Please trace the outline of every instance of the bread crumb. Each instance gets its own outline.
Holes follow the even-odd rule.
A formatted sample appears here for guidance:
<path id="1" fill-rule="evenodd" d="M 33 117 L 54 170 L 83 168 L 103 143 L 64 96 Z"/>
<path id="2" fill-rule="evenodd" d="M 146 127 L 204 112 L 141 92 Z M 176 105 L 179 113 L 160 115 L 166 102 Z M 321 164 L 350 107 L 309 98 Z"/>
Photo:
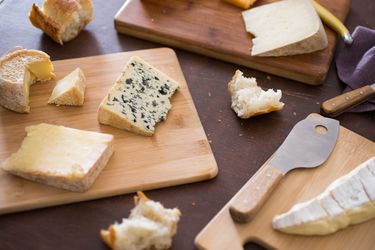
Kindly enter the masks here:
<path id="1" fill-rule="evenodd" d="M 317 105 L 320 105 L 320 102 L 316 102 Z"/>
<path id="2" fill-rule="evenodd" d="M 219 124 L 221 122 L 223 121 L 220 119 L 218 119 Z"/>
<path id="3" fill-rule="evenodd" d="M 194 202 L 192 202 L 191 205 L 194 206 L 197 204 Z"/>
<path id="4" fill-rule="evenodd" d="M 211 93 L 212 92 L 208 91 L 208 96 L 211 97 Z"/>
<path id="5" fill-rule="evenodd" d="M 266 78 L 268 80 L 272 80 L 271 76 L 267 75 Z"/>
<path id="6" fill-rule="evenodd" d="M 208 141 L 211 145 L 212 141 L 212 140 L 208 140 Z"/>
<path id="7" fill-rule="evenodd" d="M 154 20 L 155 19 L 151 18 L 151 22 L 154 22 Z"/>
<path id="8" fill-rule="evenodd" d="M 239 134 L 240 137 L 244 136 L 242 135 L 244 134 Z"/>
<path id="9" fill-rule="evenodd" d="M 293 112 L 293 115 L 296 116 L 298 114 L 295 112 Z"/>

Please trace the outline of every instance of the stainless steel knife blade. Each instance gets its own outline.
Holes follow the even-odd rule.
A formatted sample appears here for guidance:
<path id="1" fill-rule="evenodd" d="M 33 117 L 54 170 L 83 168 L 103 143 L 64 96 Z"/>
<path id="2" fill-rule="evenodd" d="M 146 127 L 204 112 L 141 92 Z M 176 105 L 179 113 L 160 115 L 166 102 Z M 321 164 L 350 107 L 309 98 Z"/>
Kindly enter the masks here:
<path id="1" fill-rule="evenodd" d="M 280 170 L 284 174 L 285 174 L 292 169 L 297 168 L 311 168 L 319 166 L 325 162 L 332 151 L 336 143 L 339 131 L 339 121 L 333 119 L 321 117 L 308 117 L 295 125 L 290 133 L 271 159 L 269 164 L 273 167 Z"/>

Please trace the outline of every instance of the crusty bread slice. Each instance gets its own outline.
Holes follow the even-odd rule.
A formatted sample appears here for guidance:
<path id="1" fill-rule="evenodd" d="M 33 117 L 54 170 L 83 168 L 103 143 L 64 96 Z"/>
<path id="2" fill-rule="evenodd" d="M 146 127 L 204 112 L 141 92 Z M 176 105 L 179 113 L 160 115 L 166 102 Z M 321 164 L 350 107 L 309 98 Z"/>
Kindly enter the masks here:
<path id="1" fill-rule="evenodd" d="M 130 250 L 153 249 L 157 250 L 168 249 L 171 247 L 172 241 L 172 237 L 176 234 L 177 226 L 181 213 L 177 208 L 171 209 L 164 208 L 162 204 L 148 199 L 142 192 L 138 192 L 135 201 L 136 207 L 132 210 L 128 219 L 123 219 L 122 223 L 116 223 L 110 226 L 108 230 L 101 230 L 100 233 L 103 240 L 109 247 L 115 250 Z"/>
<path id="2" fill-rule="evenodd" d="M 29 87 L 37 81 L 48 80 L 55 77 L 53 73 L 53 66 L 48 55 L 42 51 L 21 49 L 17 49 L 9 52 L 0 58 L 0 105 L 11 110 L 22 113 L 27 113 L 30 111 L 29 102 Z"/>
<path id="3" fill-rule="evenodd" d="M 46 0 L 43 5 L 43 10 L 37 4 L 33 4 L 29 14 L 29 19 L 34 26 L 42 30 L 54 40 L 58 43 L 63 44 L 63 42 L 67 42 L 75 38 L 81 31 L 93 18 L 93 9 L 91 0 Z"/>
<path id="4" fill-rule="evenodd" d="M 43 123 L 35 126 L 26 127 L 27 134 L 19 150 L 4 161 L 0 166 L 3 170 L 26 179 L 64 189 L 77 192 L 82 192 L 91 187 L 97 177 L 106 165 L 110 158 L 113 152 L 113 136 L 108 134 L 86 131 Z"/>
<path id="5" fill-rule="evenodd" d="M 232 79 L 228 84 L 228 90 L 231 95 L 232 103 L 231 108 L 236 112 L 239 117 L 244 118 L 250 118 L 250 117 L 263 114 L 282 109 L 284 105 L 280 100 L 282 96 L 281 90 L 273 91 L 271 88 L 266 91 L 263 90 L 258 86 L 255 78 L 246 78 L 240 70 L 236 70 L 236 71 Z"/>
<path id="6" fill-rule="evenodd" d="M 63 105 L 78 106 L 82 106 L 84 102 L 84 97 L 86 85 L 85 84 L 86 79 L 81 69 L 77 68 L 62 79 L 58 81 L 48 101 L 49 104 Z"/>

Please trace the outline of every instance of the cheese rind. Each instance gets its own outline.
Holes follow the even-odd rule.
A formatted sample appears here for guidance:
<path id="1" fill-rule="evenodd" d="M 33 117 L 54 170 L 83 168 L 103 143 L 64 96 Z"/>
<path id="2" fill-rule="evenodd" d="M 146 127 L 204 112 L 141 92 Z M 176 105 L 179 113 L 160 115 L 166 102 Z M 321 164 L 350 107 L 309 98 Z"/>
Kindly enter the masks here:
<path id="1" fill-rule="evenodd" d="M 252 33 L 255 37 L 252 41 L 253 44 L 251 52 L 251 56 L 283 56 L 309 53 L 324 49 L 328 46 L 328 40 L 323 25 L 310 0 L 283 0 L 263 5 L 259 7 L 248 10 L 242 13 L 246 28 L 248 32 Z"/>
<path id="2" fill-rule="evenodd" d="M 109 125 L 114 127 L 131 131 L 142 135 L 151 136 L 155 133 L 155 126 L 158 122 L 166 120 L 167 114 L 172 107 L 170 99 L 179 86 L 178 83 L 137 56 L 133 56 L 129 61 L 118 79 L 107 95 L 102 101 L 99 107 L 98 114 L 98 119 L 100 123 Z"/>
<path id="3" fill-rule="evenodd" d="M 8 158 L 1 164 L 1 168 L 10 173 L 30 180 L 73 191 L 85 191 L 92 185 L 96 178 L 107 163 L 113 152 L 113 136 L 108 134 L 86 131 L 42 123 L 35 126 L 26 127 L 27 134 L 19 150 Z"/>
<path id="4" fill-rule="evenodd" d="M 8 53 L 0 58 L 0 105 L 15 112 L 26 113 L 30 112 L 29 99 L 29 90 L 31 85 L 38 81 L 44 81 L 56 77 L 53 73 L 53 66 L 48 55 L 41 51 L 36 50 L 16 49 Z"/>
<path id="5" fill-rule="evenodd" d="M 278 230 L 286 233 L 302 235 L 324 235 L 333 233 L 346 227 L 351 224 L 355 224 L 363 222 L 375 217 L 375 175 L 371 174 L 370 168 L 375 166 L 375 156 L 360 165 L 350 173 L 338 179 L 329 185 L 325 191 L 320 195 L 306 202 L 294 205 L 289 211 L 283 214 L 275 216 L 272 223 L 274 228 Z"/>
<path id="6" fill-rule="evenodd" d="M 57 83 L 48 101 L 49 104 L 79 106 L 83 105 L 86 85 L 85 84 L 86 79 L 81 69 L 77 67 L 75 70 L 66 76 Z"/>

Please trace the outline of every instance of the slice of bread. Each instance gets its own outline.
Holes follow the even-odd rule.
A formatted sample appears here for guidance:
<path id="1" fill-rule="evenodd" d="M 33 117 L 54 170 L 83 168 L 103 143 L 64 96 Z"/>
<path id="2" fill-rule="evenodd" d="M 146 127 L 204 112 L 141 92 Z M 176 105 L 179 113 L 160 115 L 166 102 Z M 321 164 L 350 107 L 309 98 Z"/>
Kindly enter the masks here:
<path id="1" fill-rule="evenodd" d="M 78 106 L 82 106 L 84 102 L 84 95 L 86 86 L 85 83 L 86 79 L 81 69 L 77 67 L 75 70 L 66 76 L 62 79 L 58 81 L 48 101 L 49 104 L 63 105 Z"/>
<path id="2" fill-rule="evenodd" d="M 1 169 L 10 173 L 27 179 L 33 181 L 76 192 L 82 192 L 91 187 L 95 180 L 109 160 L 113 152 L 113 136 L 108 134 L 86 131 L 43 123 L 38 125 L 32 126 L 26 128 L 27 134 L 19 150 L 8 158 L 0 165 Z"/>
<path id="3" fill-rule="evenodd" d="M 228 90 L 231 95 L 232 103 L 231 108 L 236 112 L 239 117 L 244 118 L 250 118 L 250 117 L 263 114 L 282 109 L 284 105 L 280 100 L 282 96 L 281 90 L 273 91 L 275 90 L 269 89 L 266 91 L 263 90 L 258 86 L 255 78 L 246 78 L 240 70 L 236 70 L 236 71 L 232 79 L 228 84 Z"/>
<path id="4" fill-rule="evenodd" d="M 46 0 L 43 5 L 43 10 L 35 3 L 33 4 L 29 14 L 29 19 L 34 26 L 42 30 L 54 40 L 58 43 L 63 44 L 63 42 L 67 42 L 75 38 L 81 31 L 93 18 L 93 9 L 91 0 Z"/>
<path id="5" fill-rule="evenodd" d="M 27 113 L 30 111 L 29 102 L 29 87 L 37 81 L 44 81 L 56 77 L 53 73 L 53 66 L 48 55 L 42 51 L 34 50 L 28 50 L 20 48 L 16 48 L 18 49 L 12 50 L 0 58 L 0 105 L 11 110 L 22 113 Z"/>
<path id="6" fill-rule="evenodd" d="M 172 242 L 172 237 L 176 234 L 177 226 L 181 213 L 177 208 L 171 209 L 164 208 L 162 204 L 148 199 L 142 192 L 138 192 L 135 201 L 136 207 L 132 209 L 131 213 L 128 219 L 123 219 L 122 223 L 116 223 L 110 226 L 108 230 L 101 230 L 100 234 L 102 238 L 109 247 L 115 250 L 137 250 L 152 249 L 157 250 L 170 249 Z"/>

